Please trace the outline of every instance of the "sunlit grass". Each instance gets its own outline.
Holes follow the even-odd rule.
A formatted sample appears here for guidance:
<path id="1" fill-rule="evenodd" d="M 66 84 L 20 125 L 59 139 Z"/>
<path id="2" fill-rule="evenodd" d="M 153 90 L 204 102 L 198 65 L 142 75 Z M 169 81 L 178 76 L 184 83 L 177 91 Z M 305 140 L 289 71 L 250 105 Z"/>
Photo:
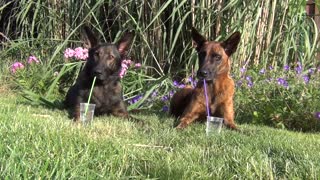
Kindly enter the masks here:
<path id="1" fill-rule="evenodd" d="M 62 111 L 24 105 L 11 93 L 1 97 L 0 110 L 0 136 L 2 140 L 0 151 L 0 176 L 11 179 L 22 178 L 74 178 L 78 179 L 133 178 L 188 179 L 201 178 L 209 179 L 216 178 L 222 179 L 235 178 L 296 178 L 309 179 L 318 178 L 320 171 L 320 154 L 318 150 L 320 146 L 320 134 L 306 134 L 250 125 L 240 125 L 241 132 L 236 132 L 224 129 L 221 134 L 210 137 L 206 136 L 204 124 L 196 123 L 182 131 L 178 131 L 172 127 L 173 119 L 164 114 L 141 114 L 135 116 L 144 121 L 143 125 L 113 117 L 99 117 L 94 119 L 94 123 L 90 126 L 84 126 L 73 124 L 67 117 L 67 113 Z"/>
<path id="2" fill-rule="evenodd" d="M 239 125 L 241 132 L 235 132 L 224 129 L 219 136 L 206 137 L 204 124 L 196 123 L 181 132 L 171 127 L 174 121 L 161 111 L 162 104 L 150 100 L 154 90 L 159 90 L 158 101 L 164 96 L 168 96 L 173 89 L 172 80 L 189 78 L 197 67 L 196 54 L 192 47 L 189 29 L 194 26 L 209 39 L 223 40 L 231 33 L 237 30 L 241 32 L 241 41 L 236 53 L 232 57 L 232 73 L 237 78 L 245 78 L 238 69 L 245 67 L 251 76 L 254 84 L 253 88 L 245 87 L 237 91 L 235 99 L 236 109 L 236 122 L 243 122 L 272 125 L 280 128 L 286 123 L 278 122 L 279 118 L 295 124 L 297 118 L 303 125 L 309 125 L 305 118 L 316 120 L 312 115 L 313 111 L 318 112 L 318 84 L 313 82 L 307 86 L 300 82 L 290 82 L 290 92 L 274 83 L 271 87 L 265 85 L 264 80 L 258 73 L 257 67 L 267 69 L 271 64 L 277 71 L 285 65 L 295 66 L 298 61 L 306 68 L 319 66 L 316 58 L 318 33 L 314 21 L 305 15 L 305 1 L 244 1 L 240 0 L 226 1 L 203 0 L 197 1 L 118 1 L 114 4 L 110 1 L 61 1 L 49 2 L 23 0 L 15 3 L 13 9 L 5 9 L 9 4 L 0 4 L 0 15 L 8 13 L 10 18 L 1 25 L 4 35 L 8 36 L 1 44 L 1 59 L 0 80 L 6 83 L 0 87 L 0 176 L 6 179 L 41 179 L 45 178 L 66 179 L 149 179 L 274 179 L 318 179 L 320 173 L 319 134 L 295 132 L 245 124 Z M 72 84 L 82 64 L 66 64 L 63 54 L 64 49 L 81 45 L 81 28 L 82 24 L 89 24 L 95 32 L 108 42 L 115 42 L 125 30 L 135 31 L 135 38 L 128 56 L 137 63 L 142 63 L 144 69 L 130 71 L 122 82 L 128 98 L 143 94 L 140 102 L 135 104 L 132 108 L 143 106 L 149 111 L 136 116 L 146 123 L 140 124 L 113 117 L 104 117 L 95 118 L 93 125 L 86 127 L 74 124 L 67 117 L 67 112 L 29 104 L 43 104 L 50 100 L 54 107 L 54 101 L 63 99 L 64 91 Z M 18 78 L 9 72 L 12 62 L 25 61 L 29 55 L 34 55 L 41 60 L 41 66 L 36 67 L 32 76 L 28 71 Z M 22 103 L 21 97 L 11 91 L 28 93 L 29 103 Z M 62 73 L 57 77 L 53 76 L 56 71 Z M 274 72 L 275 78 L 284 78 Z"/>

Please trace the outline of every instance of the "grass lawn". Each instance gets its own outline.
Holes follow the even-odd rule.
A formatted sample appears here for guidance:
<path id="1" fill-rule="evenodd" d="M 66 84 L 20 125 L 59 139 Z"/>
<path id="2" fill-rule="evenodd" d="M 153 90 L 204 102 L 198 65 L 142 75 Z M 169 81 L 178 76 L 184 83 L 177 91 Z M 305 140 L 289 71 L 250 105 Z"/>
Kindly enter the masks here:
<path id="1" fill-rule="evenodd" d="M 0 176 L 4 179 L 37 179 L 42 178 L 69 179 L 144 179 L 148 178 L 153 179 L 253 179 L 261 178 L 266 179 L 291 179 L 295 178 L 304 179 L 320 179 L 320 134 L 302 133 L 249 125 L 240 125 L 241 133 L 224 129 L 220 135 L 206 137 L 204 124 L 195 123 L 182 132 L 172 128 L 173 119 L 165 115 L 149 114 L 135 115 L 146 122 L 144 126 L 113 117 L 103 117 L 95 118 L 93 126 L 87 127 L 75 126 L 67 117 L 66 112 L 55 110 L 46 109 L 42 107 L 34 107 L 20 103 L 14 94 L 9 93 L 5 90 L 0 90 Z"/>

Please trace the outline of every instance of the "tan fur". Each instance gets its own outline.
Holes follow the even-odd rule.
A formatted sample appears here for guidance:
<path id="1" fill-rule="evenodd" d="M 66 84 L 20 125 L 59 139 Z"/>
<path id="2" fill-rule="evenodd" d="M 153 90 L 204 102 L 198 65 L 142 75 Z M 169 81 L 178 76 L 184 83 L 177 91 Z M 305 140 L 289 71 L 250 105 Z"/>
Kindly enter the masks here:
<path id="1" fill-rule="evenodd" d="M 240 33 L 234 33 L 230 38 L 223 42 L 208 41 L 193 29 L 193 39 L 198 53 L 205 53 L 205 57 L 198 61 L 203 61 L 202 65 L 199 69 L 199 71 L 203 69 L 210 71 L 211 76 L 205 78 L 208 78 L 207 85 L 208 98 L 211 114 L 212 116 L 223 117 L 224 119 L 224 124 L 231 129 L 237 129 L 237 128 L 234 122 L 234 109 L 233 105 L 234 87 L 234 81 L 229 75 L 231 63 L 229 57 L 235 50 L 240 40 Z M 196 120 L 203 120 L 207 117 L 206 108 L 205 97 L 203 80 L 199 80 L 199 81 L 194 89 L 190 88 L 191 87 L 184 88 L 179 91 L 172 97 L 170 107 L 170 114 L 178 118 L 180 122 L 177 128 L 183 129 Z M 213 58 L 216 54 L 220 58 Z"/>

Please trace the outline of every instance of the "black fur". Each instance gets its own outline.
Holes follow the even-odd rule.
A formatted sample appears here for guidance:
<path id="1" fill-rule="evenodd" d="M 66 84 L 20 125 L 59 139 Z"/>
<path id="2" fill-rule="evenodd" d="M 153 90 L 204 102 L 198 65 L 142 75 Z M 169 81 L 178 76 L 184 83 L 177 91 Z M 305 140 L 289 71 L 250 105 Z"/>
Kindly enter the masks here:
<path id="1" fill-rule="evenodd" d="M 96 77 L 96 79 L 91 98 L 90 103 L 96 104 L 95 115 L 109 114 L 122 117 L 128 117 L 128 113 L 122 97 L 122 90 L 119 73 L 121 69 L 121 64 L 122 58 L 125 54 L 126 50 L 132 41 L 133 33 L 126 33 L 117 44 L 100 43 L 88 27 L 85 27 L 85 33 L 89 46 L 89 57 L 75 84 L 69 89 L 65 99 L 65 105 L 76 122 L 79 118 L 80 114 L 80 103 L 87 102 L 94 77 Z"/>

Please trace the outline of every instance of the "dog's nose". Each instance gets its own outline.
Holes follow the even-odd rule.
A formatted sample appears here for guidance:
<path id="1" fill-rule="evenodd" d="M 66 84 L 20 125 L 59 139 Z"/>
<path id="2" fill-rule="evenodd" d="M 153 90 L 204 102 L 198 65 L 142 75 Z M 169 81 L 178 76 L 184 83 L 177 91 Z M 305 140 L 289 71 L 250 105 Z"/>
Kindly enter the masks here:
<path id="1" fill-rule="evenodd" d="M 199 70 L 198 73 L 198 77 L 203 77 L 204 78 L 208 76 L 208 71 L 204 70 Z"/>
<path id="2" fill-rule="evenodd" d="M 102 75 L 102 70 L 98 69 L 94 71 L 94 75 L 97 76 Z"/>

